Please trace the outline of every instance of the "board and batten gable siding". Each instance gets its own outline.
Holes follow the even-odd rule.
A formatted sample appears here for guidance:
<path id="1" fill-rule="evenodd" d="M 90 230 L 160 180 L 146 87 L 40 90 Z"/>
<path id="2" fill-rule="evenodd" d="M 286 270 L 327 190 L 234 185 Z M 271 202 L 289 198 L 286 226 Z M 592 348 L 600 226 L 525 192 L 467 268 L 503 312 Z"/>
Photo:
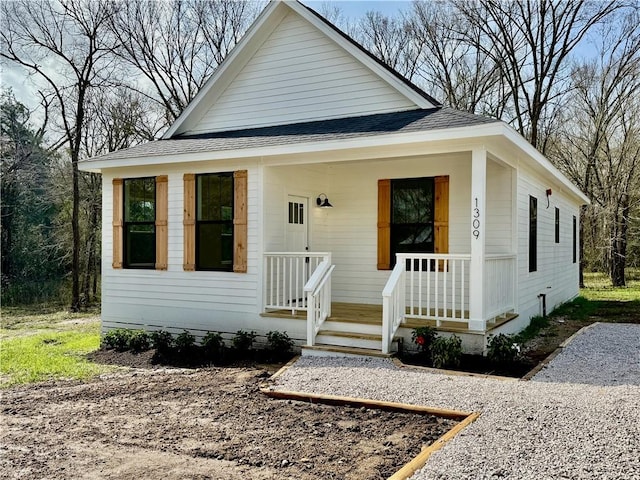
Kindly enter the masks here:
<path id="1" fill-rule="evenodd" d="M 579 206 L 568 196 L 535 173 L 520 166 L 517 183 L 518 252 L 518 313 L 525 319 L 541 314 L 539 294 L 546 294 L 547 313 L 560 304 L 570 300 L 579 294 L 578 271 L 578 262 L 573 263 L 573 215 L 579 220 Z M 537 197 L 537 270 L 529 273 L 529 196 Z M 555 206 L 560 209 L 560 242 L 555 244 Z M 548 187 L 553 190 L 548 207 L 546 193 Z"/>
<path id="2" fill-rule="evenodd" d="M 220 164 L 208 164 L 204 162 L 196 167 L 190 165 L 187 172 L 183 166 L 163 166 L 103 172 L 103 231 L 102 254 L 102 318 L 104 330 L 117 327 L 154 329 L 165 328 L 176 334 L 187 328 L 195 330 L 232 332 L 255 327 L 255 320 L 261 309 L 259 295 L 259 256 L 260 245 L 258 212 L 261 171 L 256 165 Z M 248 170 L 248 216 L 247 273 L 204 271 L 184 271 L 183 266 L 183 173 L 208 173 Z M 112 178 L 132 178 L 150 175 L 168 175 L 168 248 L 167 269 L 163 271 L 139 269 L 112 269 L 112 184 Z"/>
<path id="3" fill-rule="evenodd" d="M 416 105 L 398 92 L 303 18 L 292 12 L 287 15 L 195 126 L 185 133 L 192 134 L 274 125 L 415 109 Z"/>

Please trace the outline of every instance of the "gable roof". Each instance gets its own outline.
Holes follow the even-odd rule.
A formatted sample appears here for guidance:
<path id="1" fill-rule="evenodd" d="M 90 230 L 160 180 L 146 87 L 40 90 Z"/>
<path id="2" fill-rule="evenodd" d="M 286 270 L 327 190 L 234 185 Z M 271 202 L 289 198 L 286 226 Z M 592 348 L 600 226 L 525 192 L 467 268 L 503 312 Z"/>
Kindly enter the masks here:
<path id="1" fill-rule="evenodd" d="M 427 109 L 441 106 L 438 102 L 369 53 L 353 40 L 311 9 L 296 1 L 278 1 L 270 2 L 244 36 L 205 84 L 179 117 L 162 137 L 166 139 L 188 132 L 201 134 L 205 131 L 237 129 L 240 125 L 265 126 L 269 123 L 251 123 L 257 116 L 250 113 L 252 103 L 236 92 L 229 94 L 237 103 L 222 100 L 229 98 L 226 93 L 231 85 L 237 85 L 236 78 L 244 74 L 246 67 L 252 64 L 257 53 L 264 45 L 287 17 L 292 15 L 332 45 L 331 52 L 347 57 L 380 86 L 377 89 L 384 88 L 394 100 L 390 100 L 380 111 L 395 111 L 413 109 Z M 356 114 L 375 113 L 375 95 L 371 100 L 372 108 L 368 111 L 351 111 L 346 107 L 335 112 L 327 112 L 324 118 L 348 117 Z M 233 106 L 242 103 L 247 110 L 248 121 L 237 120 L 225 123 L 229 115 L 235 113 Z M 315 119 L 304 117 L 285 117 L 279 121 L 273 122 L 282 124 Z M 275 101 L 286 100 L 286 91 L 273 98 Z M 358 83 L 354 83 L 353 87 L 357 95 L 361 95 Z M 208 118 L 201 127 L 194 128 L 204 117 Z M 253 83 L 262 83 L 263 79 L 252 77 Z M 308 108 L 307 112 L 314 115 L 314 108 Z M 216 121 L 216 115 L 223 117 L 223 121 Z M 320 83 L 322 89 L 329 87 Z M 222 102 L 217 109 L 216 102 Z M 255 99 L 256 107 L 260 99 Z M 350 101 L 348 94 L 346 100 Z M 272 71 L 277 72 L 275 67 Z"/>

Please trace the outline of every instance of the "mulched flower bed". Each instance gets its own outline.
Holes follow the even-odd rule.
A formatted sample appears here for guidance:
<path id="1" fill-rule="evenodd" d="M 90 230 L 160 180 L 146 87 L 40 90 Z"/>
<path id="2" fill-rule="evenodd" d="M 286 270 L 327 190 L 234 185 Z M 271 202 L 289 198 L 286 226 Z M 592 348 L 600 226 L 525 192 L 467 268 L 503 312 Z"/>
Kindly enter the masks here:
<path id="1" fill-rule="evenodd" d="M 473 373 L 521 378 L 536 366 L 536 362 L 530 360 L 526 358 L 506 365 L 497 365 L 489 361 L 487 357 L 480 355 L 463 354 L 461 360 L 460 365 L 447 367 L 445 369 L 450 370 Z M 431 363 L 425 355 L 414 353 L 404 353 L 398 356 L 402 362 L 409 365 L 432 367 Z"/>

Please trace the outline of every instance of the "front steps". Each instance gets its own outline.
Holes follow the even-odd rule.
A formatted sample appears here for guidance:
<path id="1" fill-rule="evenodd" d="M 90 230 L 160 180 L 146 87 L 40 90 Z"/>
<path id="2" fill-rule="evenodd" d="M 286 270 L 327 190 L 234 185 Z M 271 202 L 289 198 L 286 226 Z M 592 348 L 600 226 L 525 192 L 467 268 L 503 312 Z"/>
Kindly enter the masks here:
<path id="1" fill-rule="evenodd" d="M 362 318 L 356 319 L 332 317 L 323 324 L 323 329 L 318 332 L 314 346 L 302 346 L 302 356 L 360 356 L 389 357 L 393 354 L 382 354 L 381 320 L 376 319 L 367 321 Z M 395 338 L 390 349 L 397 352 L 399 338 Z"/>

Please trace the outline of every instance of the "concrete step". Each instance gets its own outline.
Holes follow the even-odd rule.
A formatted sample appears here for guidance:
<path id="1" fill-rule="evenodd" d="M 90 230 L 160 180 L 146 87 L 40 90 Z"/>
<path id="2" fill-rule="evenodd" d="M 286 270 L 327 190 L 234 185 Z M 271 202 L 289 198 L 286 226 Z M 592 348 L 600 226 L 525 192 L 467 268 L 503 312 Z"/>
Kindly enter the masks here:
<path id="1" fill-rule="evenodd" d="M 364 348 L 317 344 L 313 346 L 302 346 L 302 356 L 313 356 L 336 357 L 360 357 L 365 356 L 383 358 L 390 358 L 394 354 L 383 354 L 380 350 L 376 350 Z"/>

